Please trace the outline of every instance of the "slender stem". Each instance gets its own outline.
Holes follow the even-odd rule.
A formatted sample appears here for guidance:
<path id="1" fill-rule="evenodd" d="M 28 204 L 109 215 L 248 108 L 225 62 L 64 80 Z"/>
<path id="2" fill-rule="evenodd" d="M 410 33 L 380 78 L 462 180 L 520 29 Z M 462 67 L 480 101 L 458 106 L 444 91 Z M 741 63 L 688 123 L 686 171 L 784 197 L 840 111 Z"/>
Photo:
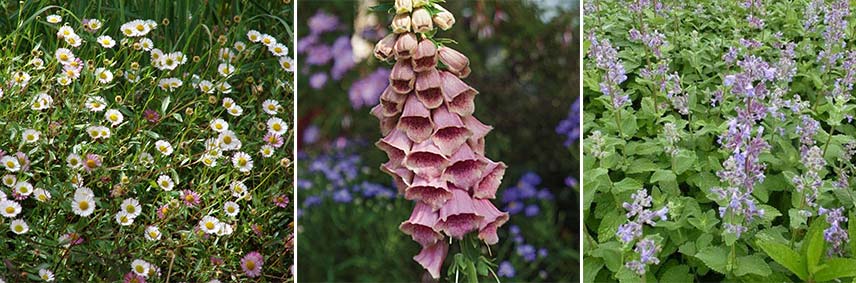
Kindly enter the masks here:
<path id="1" fill-rule="evenodd" d="M 824 146 L 823 152 L 821 157 L 824 159 L 829 145 L 831 142 L 831 140 L 836 128 L 836 125 L 832 125 L 832 126 L 829 133 L 828 134 L 828 138 L 825 145 Z"/>

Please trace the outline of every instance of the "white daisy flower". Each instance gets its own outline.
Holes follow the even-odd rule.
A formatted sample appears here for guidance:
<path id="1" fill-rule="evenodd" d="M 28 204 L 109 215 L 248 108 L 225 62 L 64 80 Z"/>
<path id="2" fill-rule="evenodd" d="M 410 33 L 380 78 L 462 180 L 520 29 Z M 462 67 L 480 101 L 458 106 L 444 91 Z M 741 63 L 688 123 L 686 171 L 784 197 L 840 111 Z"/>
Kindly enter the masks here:
<path id="1" fill-rule="evenodd" d="M 262 108 L 264 112 L 270 115 L 274 115 L 278 114 L 278 110 L 280 109 L 280 104 L 278 101 L 271 99 L 266 99 L 262 104 Z"/>
<path id="2" fill-rule="evenodd" d="M 120 211 L 115 215 L 115 219 L 118 224 L 122 226 L 128 226 L 134 223 L 134 217 L 131 216 L 131 215 L 124 211 Z"/>
<path id="3" fill-rule="evenodd" d="M 33 194 L 36 200 L 42 202 L 46 202 L 51 199 L 51 195 L 49 191 L 39 188 L 38 188 L 33 191 Z"/>
<path id="4" fill-rule="evenodd" d="M 83 43 L 83 39 L 78 36 L 79 35 L 74 34 L 73 35 L 64 37 L 64 39 L 66 42 L 68 44 L 74 47 L 78 47 Z"/>
<path id="5" fill-rule="evenodd" d="M 94 211 L 95 207 L 95 202 L 93 198 L 75 198 L 72 202 L 72 210 L 74 214 L 84 217 L 91 215 Z"/>
<path id="6" fill-rule="evenodd" d="M 210 125 L 211 129 L 219 133 L 225 131 L 229 129 L 229 125 L 225 120 L 218 118 L 214 120 L 210 123 Z"/>
<path id="7" fill-rule="evenodd" d="M 100 83 L 105 84 L 109 83 L 113 80 L 113 76 L 112 72 L 104 68 L 97 68 L 94 73 L 97 79 Z"/>
<path id="8" fill-rule="evenodd" d="M 55 52 L 55 57 L 60 64 L 66 65 L 70 63 L 75 60 L 75 57 L 71 50 L 70 50 L 66 48 L 58 48 Z"/>
<path id="9" fill-rule="evenodd" d="M 74 30 L 69 26 L 67 25 L 63 25 L 63 26 L 59 28 L 57 33 L 57 37 L 62 39 L 63 38 L 71 36 L 76 36 L 76 34 Z"/>
<path id="10" fill-rule="evenodd" d="M 150 25 L 146 22 L 142 20 L 134 20 L 120 26 L 120 31 L 127 37 L 136 37 L 145 36 L 151 29 Z"/>
<path id="11" fill-rule="evenodd" d="M 274 152 L 274 148 L 270 145 L 266 145 L 268 144 L 264 145 L 263 145 L 260 150 L 260 154 L 264 157 L 267 158 L 272 156 Z"/>
<path id="12" fill-rule="evenodd" d="M 161 153 L 166 156 L 168 156 L 172 154 L 173 153 L 173 149 L 172 145 L 168 142 L 164 140 L 157 140 L 155 144 L 156 149 Z"/>
<path id="13" fill-rule="evenodd" d="M 94 198 L 94 194 L 92 190 L 87 187 L 78 187 L 75 191 L 75 193 L 73 197 L 75 199 L 90 199 Z"/>
<path id="14" fill-rule="evenodd" d="M 247 34 L 248 40 L 255 43 L 255 42 L 259 42 L 261 39 L 261 33 L 255 30 L 249 30 Z"/>
<path id="15" fill-rule="evenodd" d="M 160 175 L 157 180 L 157 183 L 160 188 L 166 191 L 171 191 L 174 187 L 175 184 L 173 180 L 167 175 Z"/>
<path id="16" fill-rule="evenodd" d="M 55 280 L 55 278 L 53 272 L 47 269 L 41 269 L 38 271 L 39 277 L 39 278 L 46 282 L 51 282 Z"/>
<path id="17" fill-rule="evenodd" d="M 247 193 L 248 188 L 247 187 L 243 182 L 237 181 L 233 181 L 230 185 L 230 190 L 232 193 L 233 197 L 240 198 L 244 197 Z"/>
<path id="18" fill-rule="evenodd" d="M 90 136 L 93 139 L 106 139 L 110 137 L 111 133 L 109 129 L 109 128 L 102 126 L 89 126 L 86 131 Z"/>
<path id="19" fill-rule="evenodd" d="M 218 65 L 218 71 L 220 75 L 224 77 L 228 77 L 234 73 L 235 69 L 236 68 L 232 65 L 227 63 L 222 63 Z"/>
<path id="20" fill-rule="evenodd" d="M 235 202 L 231 201 L 229 201 L 224 204 L 224 209 L 225 213 L 229 216 L 234 217 L 238 214 L 240 210 L 240 206 Z"/>
<path id="21" fill-rule="evenodd" d="M 234 49 L 239 52 L 244 52 L 242 51 L 246 50 L 246 45 L 244 42 L 240 41 L 236 41 L 233 45 Z"/>
<path id="22" fill-rule="evenodd" d="M 21 219 L 18 219 L 11 221 L 10 226 L 12 232 L 19 235 L 27 233 L 29 231 L 29 227 L 25 221 Z"/>
<path id="23" fill-rule="evenodd" d="M 295 67 L 294 62 L 292 58 L 288 56 L 283 56 L 279 58 L 279 63 L 284 70 L 289 72 L 293 72 L 295 71 Z"/>
<path id="24" fill-rule="evenodd" d="M 137 73 L 136 71 L 129 70 L 125 72 L 124 73 L 123 75 L 129 82 L 134 83 L 140 81 L 141 78 L 140 77 Z"/>
<path id="25" fill-rule="evenodd" d="M 241 116 L 243 113 L 243 109 L 242 107 L 238 105 L 234 105 L 233 107 L 227 109 L 228 114 L 229 114 L 236 117 Z"/>
<path id="26" fill-rule="evenodd" d="M 147 38 L 143 38 L 141 39 L 140 39 L 139 43 L 141 47 L 144 51 L 148 51 L 152 50 L 153 46 L 153 42 L 151 39 Z"/>
<path id="27" fill-rule="evenodd" d="M 101 36 L 98 36 L 96 40 L 102 47 L 106 48 L 110 48 L 114 47 L 116 43 L 114 39 L 112 39 L 112 37 L 105 35 Z"/>
<path id="28" fill-rule="evenodd" d="M 46 93 L 40 93 L 35 96 L 35 97 L 31 106 L 32 111 L 33 110 L 43 110 L 48 109 L 52 106 L 53 100 L 51 96 Z"/>
<path id="29" fill-rule="evenodd" d="M 227 62 L 231 62 L 235 57 L 235 55 L 230 48 L 221 48 L 218 52 L 218 58 L 222 61 Z"/>
<path id="30" fill-rule="evenodd" d="M 233 166 L 241 172 L 247 173 L 251 171 L 253 167 L 253 161 L 250 155 L 246 153 L 242 152 L 236 152 L 233 156 L 232 160 Z"/>
<path id="31" fill-rule="evenodd" d="M 145 238 L 148 240 L 153 241 L 157 241 L 161 239 L 162 235 L 158 227 L 156 226 L 147 226 L 145 230 Z"/>
<path id="32" fill-rule="evenodd" d="M 57 83 L 63 86 L 65 86 L 69 85 L 72 81 L 72 79 L 66 75 L 61 75 L 56 78 Z"/>
<path id="33" fill-rule="evenodd" d="M 81 174 L 79 173 L 71 175 L 70 182 L 75 188 L 79 188 L 83 187 L 84 180 Z"/>
<path id="34" fill-rule="evenodd" d="M 85 103 L 85 104 L 88 109 L 93 112 L 99 112 L 105 109 L 107 104 L 106 105 L 106 101 L 103 97 L 99 96 L 93 96 L 88 98 L 87 99 Z"/>
<path id="35" fill-rule="evenodd" d="M 15 185 L 14 189 L 17 194 L 24 196 L 28 196 L 32 194 L 33 192 L 33 185 L 26 181 L 18 181 Z"/>
<path id="36" fill-rule="evenodd" d="M 134 198 L 130 198 L 126 199 L 122 202 L 121 207 L 122 211 L 126 213 L 132 218 L 134 218 L 140 215 L 142 211 L 141 212 L 141 207 L 138 200 Z"/>
<path id="37" fill-rule="evenodd" d="M 273 37 L 267 34 L 262 34 L 260 42 L 263 44 L 267 46 L 269 46 L 277 43 L 277 40 Z"/>
<path id="38" fill-rule="evenodd" d="M 154 161 L 154 157 L 150 154 L 146 152 L 142 153 L 141 152 L 139 159 L 140 163 L 144 165 L 152 164 Z"/>
<path id="39" fill-rule="evenodd" d="M 220 227 L 221 228 L 217 230 L 216 235 L 220 236 L 224 236 L 232 234 L 234 230 L 233 231 L 232 225 L 225 223 L 221 223 Z"/>
<path id="40" fill-rule="evenodd" d="M 222 101 L 222 106 L 227 109 L 232 107 L 236 105 L 233 99 L 229 97 L 224 97 Z"/>
<path id="41" fill-rule="evenodd" d="M 19 71 L 14 73 L 13 79 L 16 85 L 21 86 L 26 86 L 32 77 L 27 73 L 25 72 Z"/>
<path id="42" fill-rule="evenodd" d="M 225 94 L 231 93 L 232 89 L 231 85 L 227 82 L 223 81 L 225 82 L 218 83 L 216 87 L 219 92 Z"/>
<path id="43" fill-rule="evenodd" d="M 32 129 L 25 129 L 22 134 L 22 139 L 24 143 L 34 143 L 38 141 L 40 137 L 40 132 L 36 130 Z"/>
<path id="44" fill-rule="evenodd" d="M 272 56 L 280 57 L 288 55 L 289 50 L 288 47 L 283 44 L 279 43 L 275 43 L 268 46 L 269 51 L 274 55 Z"/>
<path id="45" fill-rule="evenodd" d="M 220 225 L 222 225 L 219 220 L 211 216 L 205 216 L 199 221 L 199 225 L 201 230 L 208 234 L 214 234 L 220 229 Z"/>
<path id="46" fill-rule="evenodd" d="M 132 271 L 138 275 L 142 276 L 147 277 L 151 267 L 151 264 L 145 261 L 140 259 L 136 259 L 131 263 L 131 267 Z"/>
<path id="47" fill-rule="evenodd" d="M 49 23 L 55 24 L 63 22 L 62 21 L 62 17 L 58 15 L 54 14 L 53 14 L 46 16 L 46 21 Z"/>
<path id="48" fill-rule="evenodd" d="M 22 208 L 18 202 L 11 200 L 3 200 L 1 201 L 0 202 L 0 213 L 3 217 L 12 218 L 16 217 L 22 210 Z"/>
<path id="49" fill-rule="evenodd" d="M 204 93 L 209 94 L 213 93 L 215 89 L 213 83 L 207 80 L 202 80 L 198 85 L 199 89 Z"/>
<path id="50" fill-rule="evenodd" d="M 84 26 L 89 28 L 90 30 L 95 31 L 99 30 L 102 26 L 103 25 L 101 21 L 97 19 L 89 19 L 87 23 Z"/>
<path id="51" fill-rule="evenodd" d="M 12 188 L 16 184 L 17 180 L 16 176 L 11 174 L 7 174 L 2 177 L 2 183 L 7 187 Z"/>
<path id="52" fill-rule="evenodd" d="M 158 84 L 161 89 L 168 91 L 173 91 L 183 85 L 183 82 L 178 78 L 173 77 L 169 78 L 164 78 L 160 80 Z"/>
<path id="53" fill-rule="evenodd" d="M 110 109 L 105 112 L 105 119 L 109 122 L 114 126 L 121 124 L 123 121 L 123 114 L 119 111 L 115 109 Z"/>
<path id="54" fill-rule="evenodd" d="M 200 159 L 200 161 L 204 164 L 209 167 L 215 167 L 217 164 L 217 158 L 213 156 L 206 154 L 204 154 Z"/>
<path id="55" fill-rule="evenodd" d="M 21 166 L 18 159 L 15 157 L 7 155 L 1 158 L 0 159 L 0 163 L 2 163 L 6 170 L 10 172 L 16 172 L 20 170 Z"/>
<path id="56" fill-rule="evenodd" d="M 34 58 L 28 63 L 31 65 L 34 67 L 36 68 L 34 69 L 40 70 L 45 68 L 44 63 L 44 61 L 40 58 Z"/>
<path id="57" fill-rule="evenodd" d="M 270 117 L 267 122 L 268 130 L 278 135 L 284 135 L 288 130 L 288 125 L 281 119 L 277 117 Z"/>
<path id="58" fill-rule="evenodd" d="M 155 66 L 156 67 L 160 68 L 159 66 L 161 59 L 165 56 L 163 51 L 157 48 L 154 48 L 150 51 L 151 61 Z"/>
<path id="59" fill-rule="evenodd" d="M 239 149 L 242 144 L 241 142 L 235 134 L 235 133 L 229 130 L 225 130 L 220 133 L 218 137 L 219 143 L 219 148 L 225 151 L 234 150 Z"/>

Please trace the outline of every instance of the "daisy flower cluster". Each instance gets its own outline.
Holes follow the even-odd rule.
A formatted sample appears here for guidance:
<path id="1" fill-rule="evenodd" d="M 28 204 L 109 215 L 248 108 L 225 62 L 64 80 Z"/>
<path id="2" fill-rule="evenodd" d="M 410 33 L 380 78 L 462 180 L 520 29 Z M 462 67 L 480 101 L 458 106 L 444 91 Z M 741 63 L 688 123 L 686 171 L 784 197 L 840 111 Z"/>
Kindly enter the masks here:
<path id="1" fill-rule="evenodd" d="M 0 114 L 4 112 L 0 132 L 0 190 L 0 242 L 14 248 L 3 252 L 7 264 L 20 271 L 0 279 L 16 282 L 35 276 L 44 281 L 76 282 L 99 278 L 113 282 L 179 281 L 200 282 L 263 276 L 286 282 L 291 275 L 292 215 L 287 196 L 291 193 L 291 111 L 294 62 L 289 55 L 289 36 L 273 26 L 271 36 L 250 28 L 265 25 L 261 20 L 242 22 L 240 13 L 204 35 L 188 32 L 180 37 L 165 31 L 170 20 L 134 19 L 123 23 L 104 18 L 80 18 L 63 9 L 45 9 L 26 25 L 36 33 L 46 31 L 39 44 L 24 43 L 9 50 L 18 53 L 15 58 L 0 58 Z M 1 40 L 21 40 L 20 35 L 11 34 Z"/>

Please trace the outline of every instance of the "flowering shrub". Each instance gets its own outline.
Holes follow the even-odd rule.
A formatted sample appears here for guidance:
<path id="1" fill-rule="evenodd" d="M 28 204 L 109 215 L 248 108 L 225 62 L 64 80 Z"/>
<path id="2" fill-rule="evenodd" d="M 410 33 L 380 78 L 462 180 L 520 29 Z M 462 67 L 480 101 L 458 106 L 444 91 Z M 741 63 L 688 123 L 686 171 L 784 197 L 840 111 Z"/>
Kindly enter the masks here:
<path id="1" fill-rule="evenodd" d="M 791 3 L 746 0 L 673 2 L 665 1 L 599 1 L 586 3 L 585 124 L 584 193 L 585 281 L 652 281 L 675 282 L 704 281 L 832 281 L 855 276 L 856 244 L 848 238 L 856 229 L 852 221 L 854 203 L 850 185 L 854 148 L 851 95 L 853 89 L 856 53 L 848 47 L 853 35 L 847 29 L 852 19 L 849 1 L 795 1 Z"/>
<path id="2" fill-rule="evenodd" d="M 289 56 L 290 28 L 286 21 L 291 7 L 277 8 L 278 16 L 261 12 L 271 7 L 243 9 L 217 4 L 171 15 L 148 6 L 110 7 L 91 6 L 77 13 L 58 6 L 40 6 L 28 3 L 6 12 L 14 30 L 3 30 L 3 68 L 0 72 L 0 136 L 0 159 L 3 183 L 0 189 L 0 243 L 4 265 L 0 272 L 0 281 L 40 280 L 65 282 L 96 281 L 102 282 L 191 281 L 200 282 L 241 281 L 262 276 L 276 281 L 290 281 L 293 248 L 289 202 L 291 191 L 290 170 L 292 60 Z M 218 23 L 212 22 L 211 15 L 219 15 Z"/>

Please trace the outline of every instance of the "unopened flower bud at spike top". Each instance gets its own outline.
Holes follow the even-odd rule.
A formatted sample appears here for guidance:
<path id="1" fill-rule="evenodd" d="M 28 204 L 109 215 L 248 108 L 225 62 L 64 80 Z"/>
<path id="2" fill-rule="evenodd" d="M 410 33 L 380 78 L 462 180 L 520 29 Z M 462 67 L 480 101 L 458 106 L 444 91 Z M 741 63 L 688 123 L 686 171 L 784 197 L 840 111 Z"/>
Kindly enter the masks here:
<path id="1" fill-rule="evenodd" d="M 435 4 L 434 7 L 441 11 L 433 16 L 433 21 L 436 26 L 445 31 L 449 29 L 454 25 L 456 21 L 454 15 L 447 10 L 443 7 L 439 5 Z"/>
<path id="2" fill-rule="evenodd" d="M 393 50 L 397 60 L 407 59 L 411 57 L 415 52 L 417 48 L 418 44 L 418 40 L 415 34 L 410 32 L 399 35 L 394 45 Z"/>
<path id="3" fill-rule="evenodd" d="M 419 8 L 430 4 L 430 1 L 428 0 L 413 0 L 413 8 Z"/>
<path id="4" fill-rule="evenodd" d="M 423 8 L 418 9 L 414 10 L 411 16 L 412 22 L 412 28 L 414 32 L 424 33 L 430 32 L 433 28 L 433 21 L 431 16 L 427 9 Z"/>
<path id="5" fill-rule="evenodd" d="M 397 14 L 402 14 L 409 13 L 412 11 L 413 7 L 413 0 L 395 0 L 394 6 L 396 15 Z"/>
<path id="6" fill-rule="evenodd" d="M 405 33 L 411 31 L 411 18 L 409 14 L 399 14 L 394 17 L 391 27 L 394 33 Z"/>
<path id="7" fill-rule="evenodd" d="M 461 78 L 465 78 L 470 74 L 469 59 L 464 55 L 458 51 L 448 47 L 444 46 L 438 49 L 437 54 L 439 58 L 439 61 L 446 65 L 448 67 L 449 71 Z"/>
<path id="8" fill-rule="evenodd" d="M 398 36 L 392 32 L 386 36 L 375 45 L 374 50 L 374 56 L 378 59 L 382 61 L 386 61 L 392 57 L 395 44 L 397 40 Z"/>

